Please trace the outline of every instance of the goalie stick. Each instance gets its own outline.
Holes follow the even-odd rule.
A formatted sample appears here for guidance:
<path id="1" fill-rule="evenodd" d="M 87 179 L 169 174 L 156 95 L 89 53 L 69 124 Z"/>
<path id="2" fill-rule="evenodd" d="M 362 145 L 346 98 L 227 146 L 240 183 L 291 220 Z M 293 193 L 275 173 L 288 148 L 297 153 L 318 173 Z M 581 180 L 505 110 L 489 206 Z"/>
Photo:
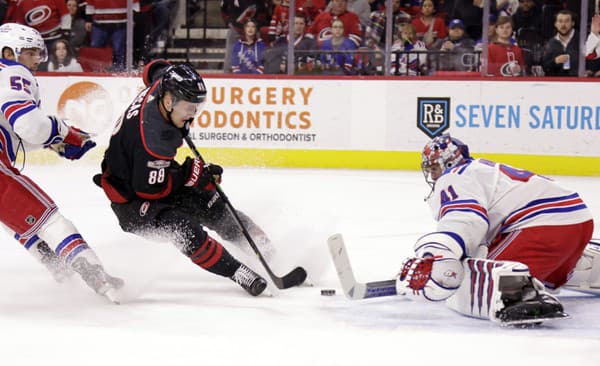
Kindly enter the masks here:
<path id="1" fill-rule="evenodd" d="M 354 275 L 343 239 L 342 234 L 335 234 L 328 238 L 328 247 L 343 290 L 345 294 L 349 299 L 354 300 L 387 296 L 393 296 L 398 294 L 396 288 L 396 281 L 393 279 L 373 282 L 361 283 L 357 282 Z"/>
<path id="2" fill-rule="evenodd" d="M 217 194 L 225 203 L 228 209 L 235 219 L 238 225 L 242 231 L 250 246 L 267 272 L 276 287 L 280 289 L 285 289 L 300 285 L 306 280 L 307 274 L 306 270 L 301 267 L 297 267 L 287 274 L 282 277 L 275 275 L 268 264 L 244 225 L 233 206 L 217 182 L 213 178 L 213 182 L 216 188 Z M 200 154 L 189 135 L 184 135 L 184 139 L 196 157 L 201 160 L 205 161 Z"/>

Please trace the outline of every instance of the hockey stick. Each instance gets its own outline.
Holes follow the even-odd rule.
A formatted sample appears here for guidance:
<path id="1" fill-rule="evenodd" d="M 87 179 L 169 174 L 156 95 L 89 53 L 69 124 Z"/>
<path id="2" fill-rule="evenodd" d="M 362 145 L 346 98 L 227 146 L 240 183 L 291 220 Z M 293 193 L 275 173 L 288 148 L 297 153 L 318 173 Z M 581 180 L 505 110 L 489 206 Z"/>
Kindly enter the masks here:
<path id="1" fill-rule="evenodd" d="M 276 287 L 280 289 L 285 289 L 302 284 L 305 280 L 307 276 L 305 269 L 301 267 L 297 267 L 283 277 L 279 277 L 275 275 L 268 264 L 244 225 L 233 206 L 217 182 L 213 181 L 216 188 L 217 194 L 225 203 L 231 214 L 232 214 L 252 249 L 257 256 L 269 275 Z M 189 135 L 183 137 L 196 157 L 201 160 L 205 161 L 200 154 Z"/>
<path id="2" fill-rule="evenodd" d="M 373 282 L 361 283 L 356 281 L 354 275 L 343 239 L 341 234 L 335 234 L 328 238 L 328 245 L 332 259 L 345 295 L 352 300 L 356 300 L 377 297 L 390 296 L 397 295 L 396 282 L 394 279 Z"/>

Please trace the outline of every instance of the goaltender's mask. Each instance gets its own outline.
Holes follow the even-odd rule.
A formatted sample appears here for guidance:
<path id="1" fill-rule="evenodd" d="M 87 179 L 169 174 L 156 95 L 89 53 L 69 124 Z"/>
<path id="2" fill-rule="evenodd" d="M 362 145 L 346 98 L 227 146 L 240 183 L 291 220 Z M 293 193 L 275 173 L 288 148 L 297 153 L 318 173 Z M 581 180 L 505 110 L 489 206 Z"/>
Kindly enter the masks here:
<path id="1" fill-rule="evenodd" d="M 452 137 L 448 134 L 444 134 L 434 138 L 427 143 L 424 148 L 422 154 L 422 160 L 421 167 L 427 183 L 433 188 L 435 183 L 443 173 L 446 170 L 461 164 L 466 160 L 471 159 L 468 146 L 457 139 Z"/>

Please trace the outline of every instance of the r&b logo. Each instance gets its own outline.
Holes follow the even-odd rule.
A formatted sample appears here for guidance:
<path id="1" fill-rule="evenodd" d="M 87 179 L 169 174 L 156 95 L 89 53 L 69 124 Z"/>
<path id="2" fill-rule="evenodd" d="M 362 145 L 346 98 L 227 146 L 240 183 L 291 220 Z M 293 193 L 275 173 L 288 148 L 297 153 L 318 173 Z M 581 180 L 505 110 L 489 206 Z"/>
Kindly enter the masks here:
<path id="1" fill-rule="evenodd" d="M 432 138 L 440 134 L 444 131 L 449 128 L 450 112 L 450 98 L 426 98 L 418 97 L 417 127 L 427 135 Z"/>

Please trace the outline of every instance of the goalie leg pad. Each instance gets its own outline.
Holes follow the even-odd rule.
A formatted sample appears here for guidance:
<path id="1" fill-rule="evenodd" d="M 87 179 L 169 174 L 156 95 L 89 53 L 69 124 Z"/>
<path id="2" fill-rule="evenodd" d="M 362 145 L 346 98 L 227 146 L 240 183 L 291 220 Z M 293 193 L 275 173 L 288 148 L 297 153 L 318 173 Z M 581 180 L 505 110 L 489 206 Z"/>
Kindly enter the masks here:
<path id="1" fill-rule="evenodd" d="M 591 293 L 600 295 L 600 239 L 594 239 L 589 242 L 574 269 L 568 282 L 566 283 L 565 288 L 573 290 Z"/>
<path id="2" fill-rule="evenodd" d="M 566 316 L 559 301 L 547 292 L 542 284 L 530 275 L 528 267 L 522 263 L 507 261 L 496 261 L 483 259 L 467 258 L 462 262 L 466 273 L 457 292 L 446 301 L 446 305 L 452 309 L 466 316 L 490 320 L 503 324 L 518 324 L 536 322 L 553 318 L 561 318 Z"/>

